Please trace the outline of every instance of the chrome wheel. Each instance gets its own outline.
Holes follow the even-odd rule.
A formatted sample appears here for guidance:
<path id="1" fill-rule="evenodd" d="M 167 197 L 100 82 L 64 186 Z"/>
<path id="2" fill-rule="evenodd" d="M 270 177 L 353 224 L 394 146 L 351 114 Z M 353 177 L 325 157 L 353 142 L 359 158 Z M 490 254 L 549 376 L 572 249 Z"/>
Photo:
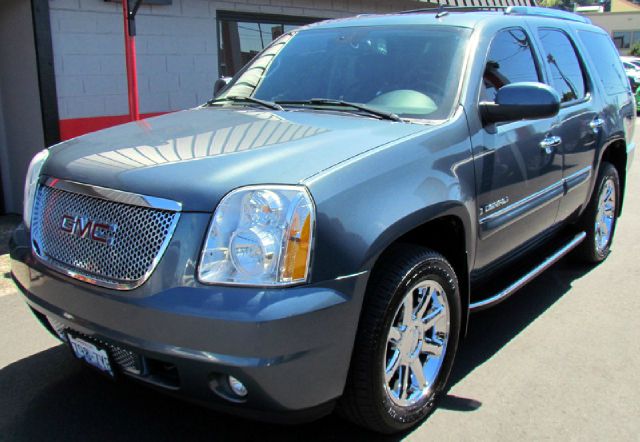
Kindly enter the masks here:
<path id="1" fill-rule="evenodd" d="M 405 407 L 413 405 L 432 394 L 434 384 L 444 360 L 450 329 L 450 309 L 444 289 L 439 283 L 433 280 L 427 280 L 414 285 L 407 293 L 396 311 L 387 336 L 386 349 L 383 363 L 384 371 L 384 388 L 389 398 L 397 405 Z"/>
<path id="2" fill-rule="evenodd" d="M 599 197 L 598 204 L 597 213 L 595 221 L 595 236 L 594 234 L 596 248 L 599 253 L 604 253 L 609 245 L 615 220 L 616 212 L 616 188 L 613 179 L 609 178 L 604 183 Z"/>

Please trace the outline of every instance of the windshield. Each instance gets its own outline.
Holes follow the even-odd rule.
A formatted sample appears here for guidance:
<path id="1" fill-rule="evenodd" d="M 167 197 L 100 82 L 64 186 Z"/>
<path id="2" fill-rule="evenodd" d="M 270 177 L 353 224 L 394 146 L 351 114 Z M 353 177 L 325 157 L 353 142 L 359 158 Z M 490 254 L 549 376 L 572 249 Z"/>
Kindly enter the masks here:
<path id="1" fill-rule="evenodd" d="M 232 97 L 250 97 L 282 104 L 285 108 L 318 99 L 324 99 L 357 103 L 402 117 L 435 120 L 447 118 L 451 113 L 456 96 L 463 63 L 465 44 L 470 33 L 468 29 L 454 27 L 414 26 L 353 27 L 328 29 L 308 29 L 283 36 L 247 66 L 219 98 Z M 309 107 L 336 109 L 331 104 L 314 102 Z"/>

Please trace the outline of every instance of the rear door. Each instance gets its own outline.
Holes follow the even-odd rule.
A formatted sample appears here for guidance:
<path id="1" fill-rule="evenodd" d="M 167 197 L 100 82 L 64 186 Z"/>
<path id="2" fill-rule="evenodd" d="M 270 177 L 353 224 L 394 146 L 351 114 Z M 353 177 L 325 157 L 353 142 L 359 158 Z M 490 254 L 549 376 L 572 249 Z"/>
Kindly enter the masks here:
<path id="1" fill-rule="evenodd" d="M 483 270 L 552 226 L 555 221 L 560 198 L 563 192 L 562 179 L 562 158 L 557 145 L 546 148 L 540 147 L 554 142 L 553 133 L 556 117 L 542 119 L 516 121 L 482 126 L 472 137 L 474 148 L 474 161 L 479 219 L 478 234 L 479 238 L 476 256 L 476 269 Z M 478 101 L 494 101 L 497 92 L 502 86 L 516 82 L 544 82 L 544 72 L 526 31 L 519 26 L 499 30 L 491 41 L 484 66 L 483 78 Z"/>
<path id="2" fill-rule="evenodd" d="M 602 113 L 600 117 L 604 120 L 604 126 L 598 135 L 598 143 L 593 161 L 595 169 L 598 164 L 602 149 L 609 143 L 624 137 L 628 143 L 633 143 L 633 133 L 636 111 L 634 97 L 617 51 L 609 35 L 594 26 L 576 31 L 580 51 L 581 49 L 584 58 L 591 67 L 592 73 L 591 77 L 595 87 L 601 91 L 598 95 L 602 103 Z M 592 178 L 592 184 L 596 181 Z"/>
<path id="3" fill-rule="evenodd" d="M 547 74 L 548 82 L 561 96 L 561 108 L 557 118 L 558 124 L 552 133 L 561 140 L 558 150 L 563 159 L 563 176 L 567 194 L 562 200 L 558 214 L 558 221 L 564 220 L 579 209 L 587 200 L 589 188 L 588 184 L 593 172 L 595 153 L 602 140 L 602 127 L 605 123 L 603 111 L 604 106 L 596 87 L 588 73 L 584 62 L 570 34 L 561 29 L 545 26 L 536 28 L 536 34 Z"/>

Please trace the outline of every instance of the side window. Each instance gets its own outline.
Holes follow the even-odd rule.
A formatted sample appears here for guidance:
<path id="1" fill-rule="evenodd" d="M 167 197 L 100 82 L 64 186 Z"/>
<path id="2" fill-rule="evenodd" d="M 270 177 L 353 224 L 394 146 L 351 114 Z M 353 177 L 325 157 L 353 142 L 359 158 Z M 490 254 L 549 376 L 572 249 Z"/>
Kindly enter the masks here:
<path id="1" fill-rule="evenodd" d="M 522 29 L 514 28 L 501 31 L 496 35 L 491 45 L 483 77 L 483 84 L 481 94 L 481 101 L 493 102 L 498 91 L 501 87 L 514 82 L 540 82 L 529 39 Z"/>
<path id="2" fill-rule="evenodd" d="M 575 101 L 583 98 L 586 93 L 586 87 L 581 65 L 574 47 L 569 38 L 563 31 L 543 28 L 539 30 L 539 35 L 544 53 L 544 58 L 549 66 L 551 75 L 551 84 L 561 96 L 561 102 L 564 103 Z"/>
<path id="3" fill-rule="evenodd" d="M 604 34 L 588 31 L 579 31 L 578 35 L 591 59 L 594 67 L 604 86 L 605 92 L 610 95 L 612 94 L 625 93 L 628 89 L 628 82 L 627 77 L 622 67 L 618 54 L 610 38 Z"/>

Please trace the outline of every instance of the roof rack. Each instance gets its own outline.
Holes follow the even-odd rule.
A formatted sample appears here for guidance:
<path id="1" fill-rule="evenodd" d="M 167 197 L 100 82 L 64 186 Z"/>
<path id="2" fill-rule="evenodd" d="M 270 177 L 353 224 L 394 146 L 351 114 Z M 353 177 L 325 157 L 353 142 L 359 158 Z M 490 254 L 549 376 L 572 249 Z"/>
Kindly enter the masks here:
<path id="1" fill-rule="evenodd" d="M 591 24 L 592 22 L 589 18 L 565 11 L 554 9 L 524 6 L 511 6 L 506 9 L 505 14 L 512 15 L 521 15 L 538 16 L 552 18 L 584 23 Z"/>
<path id="2" fill-rule="evenodd" d="M 506 14 L 511 15 L 522 15 L 546 17 L 578 22 L 582 23 L 591 24 L 592 22 L 589 18 L 565 11 L 554 9 L 545 8 L 533 6 L 501 6 L 497 5 L 477 6 L 448 6 L 441 4 L 437 7 L 416 9 L 398 12 L 399 14 L 422 13 L 434 13 L 440 15 L 445 15 L 449 12 L 463 12 L 502 11 Z"/>
<path id="3" fill-rule="evenodd" d="M 436 7 L 427 8 L 423 8 L 401 11 L 397 14 L 424 13 L 432 13 L 455 12 L 466 12 L 489 11 L 501 11 L 506 10 L 508 6 L 491 5 L 483 6 L 448 6 L 441 4 Z"/>

